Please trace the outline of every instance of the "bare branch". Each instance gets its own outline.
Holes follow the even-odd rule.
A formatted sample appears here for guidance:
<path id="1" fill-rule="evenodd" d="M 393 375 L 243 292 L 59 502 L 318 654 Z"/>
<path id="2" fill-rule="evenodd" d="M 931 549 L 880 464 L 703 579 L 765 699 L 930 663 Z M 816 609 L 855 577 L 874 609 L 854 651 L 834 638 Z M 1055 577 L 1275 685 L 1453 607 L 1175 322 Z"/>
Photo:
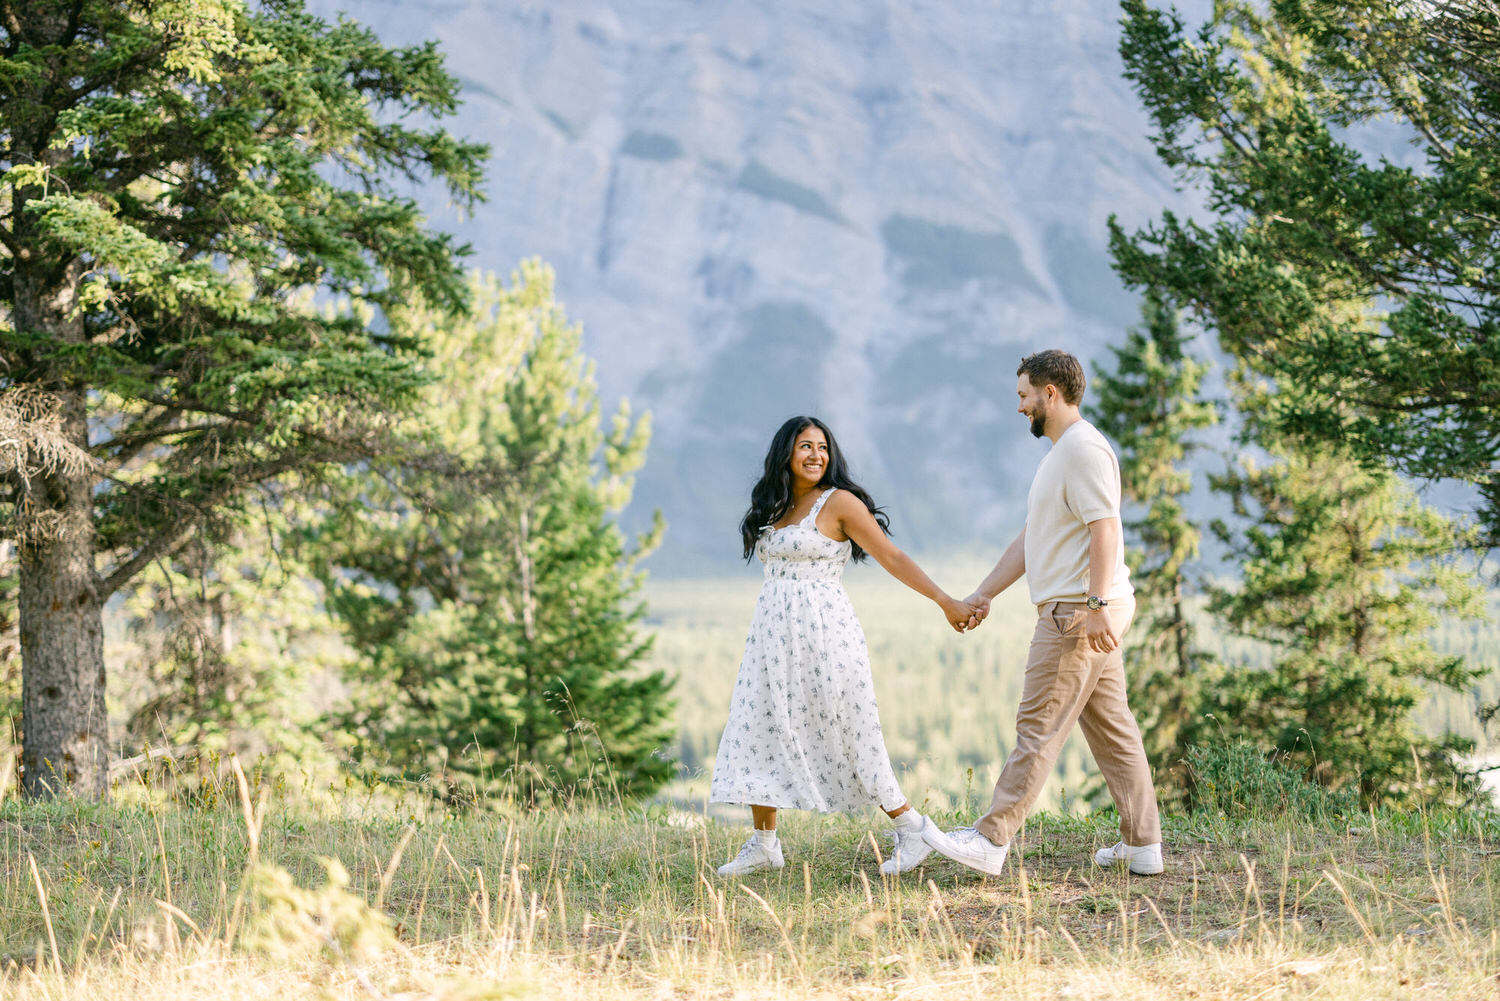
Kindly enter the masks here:
<path id="1" fill-rule="evenodd" d="M 0 392 L 0 474 L 15 474 L 24 486 L 32 476 L 60 472 L 77 474 L 95 467 L 95 460 L 83 449 L 68 440 L 62 429 L 62 419 L 56 399 L 33 388 L 22 386 Z"/>

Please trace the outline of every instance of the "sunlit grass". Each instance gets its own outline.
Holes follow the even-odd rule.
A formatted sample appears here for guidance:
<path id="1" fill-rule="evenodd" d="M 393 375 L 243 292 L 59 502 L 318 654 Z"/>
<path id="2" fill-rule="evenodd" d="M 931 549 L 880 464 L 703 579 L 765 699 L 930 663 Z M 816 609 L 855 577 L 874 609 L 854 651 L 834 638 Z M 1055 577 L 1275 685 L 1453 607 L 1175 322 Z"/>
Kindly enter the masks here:
<path id="1" fill-rule="evenodd" d="M 1076 797 L 1093 769 L 1076 737 L 1001 877 L 984 878 L 940 859 L 897 881 L 877 873 L 887 822 L 875 809 L 854 816 L 782 815 L 787 869 L 726 884 L 713 874 L 745 835 L 742 807 L 705 814 L 703 764 L 721 728 L 758 581 L 654 583 L 655 661 L 677 674 L 684 745 L 697 748 L 698 772 L 646 807 L 589 807 L 539 814 L 453 813 L 383 787 L 290 785 L 204 787 L 182 802 L 136 785 L 118 789 L 114 805 L 17 802 L 10 775 L 0 775 L 0 999 L 219 1001 L 232 998 L 423 998 L 706 999 L 768 997 L 965 999 L 1489 998 L 1500 996 L 1500 823 L 1492 813 L 1377 813 L 1318 824 L 1286 815 L 1165 817 L 1168 873 L 1150 880 L 1093 868 L 1091 853 L 1117 839 L 1113 815 L 1082 809 Z M 1019 592 L 1007 596 L 983 630 L 961 638 L 948 631 L 932 607 L 868 567 L 851 572 L 849 587 L 869 638 L 887 739 L 907 793 L 948 824 L 971 821 L 1008 746 L 1032 612 Z M 1500 649 L 1477 634 L 1452 637 L 1484 657 Z M 953 590 L 974 576 L 973 568 L 941 578 Z"/>
<path id="2" fill-rule="evenodd" d="M 1500 826 L 1491 814 L 1374 814 L 1316 829 L 1290 818 L 1167 817 L 1168 873 L 1150 880 L 1093 868 L 1090 855 L 1116 838 L 1109 816 L 1034 815 L 1002 875 L 988 879 L 941 860 L 897 880 L 878 875 L 882 817 L 788 813 L 782 827 L 788 867 L 727 884 L 712 873 L 737 847 L 742 830 L 672 808 L 582 808 L 533 816 L 447 815 L 414 803 L 399 811 L 350 796 L 330 800 L 309 790 L 250 791 L 248 812 L 232 786 L 194 808 L 146 796 L 126 805 L 4 803 L 0 808 L 0 997 L 23 999 L 312 997 L 591 998 L 873 997 L 1242 998 L 1492 997 L 1499 986 Z"/>

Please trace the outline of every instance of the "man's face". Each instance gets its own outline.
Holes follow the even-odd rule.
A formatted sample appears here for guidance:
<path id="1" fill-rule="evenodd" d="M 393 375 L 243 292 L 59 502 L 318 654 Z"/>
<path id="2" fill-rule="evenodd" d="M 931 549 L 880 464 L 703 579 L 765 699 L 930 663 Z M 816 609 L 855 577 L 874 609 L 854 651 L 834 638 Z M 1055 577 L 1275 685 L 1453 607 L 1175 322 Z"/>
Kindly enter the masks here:
<path id="1" fill-rule="evenodd" d="M 1027 374 L 1023 373 L 1018 377 L 1018 412 L 1029 418 L 1031 432 L 1036 438 L 1044 437 L 1050 402 L 1057 391 L 1051 386 L 1034 387 Z"/>

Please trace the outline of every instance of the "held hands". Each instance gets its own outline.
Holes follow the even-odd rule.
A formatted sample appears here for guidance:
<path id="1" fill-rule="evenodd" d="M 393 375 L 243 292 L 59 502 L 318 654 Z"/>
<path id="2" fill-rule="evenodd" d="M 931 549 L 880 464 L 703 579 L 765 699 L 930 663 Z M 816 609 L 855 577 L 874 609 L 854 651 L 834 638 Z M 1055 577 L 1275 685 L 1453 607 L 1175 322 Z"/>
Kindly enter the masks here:
<path id="1" fill-rule="evenodd" d="M 981 605 L 972 598 L 959 601 L 945 596 L 939 602 L 949 623 L 957 632 L 962 633 L 977 626 L 988 613 L 988 600 L 980 598 Z"/>
<path id="2" fill-rule="evenodd" d="M 1108 653 L 1119 647 L 1119 639 L 1114 630 L 1107 611 L 1103 608 L 1086 610 L 1085 629 L 1085 640 L 1089 649 L 1097 652 Z"/>
<path id="3" fill-rule="evenodd" d="M 971 613 L 966 629 L 975 629 L 989 615 L 991 600 L 980 592 L 976 591 L 964 599 L 964 603 L 970 607 Z"/>

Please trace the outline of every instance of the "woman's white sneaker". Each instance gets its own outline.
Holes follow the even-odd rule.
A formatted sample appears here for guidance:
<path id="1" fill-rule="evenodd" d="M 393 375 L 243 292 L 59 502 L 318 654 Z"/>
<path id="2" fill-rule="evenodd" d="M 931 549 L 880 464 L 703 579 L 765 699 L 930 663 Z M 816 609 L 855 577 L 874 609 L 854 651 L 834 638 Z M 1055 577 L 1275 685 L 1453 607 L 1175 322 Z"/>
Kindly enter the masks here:
<path id="1" fill-rule="evenodd" d="M 881 874 L 894 875 L 910 871 L 919 866 L 933 850 L 923 839 L 923 827 L 926 821 L 924 816 L 920 818 L 909 827 L 900 827 L 889 833 L 894 842 L 889 857 L 883 861 L 880 867 Z"/>
<path id="2" fill-rule="evenodd" d="M 1160 875 L 1164 869 L 1161 842 L 1143 846 L 1129 846 L 1122 841 L 1109 848 L 1097 851 L 1094 857 L 1096 864 L 1102 867 L 1111 867 L 1126 864 L 1132 873 L 1138 875 Z"/>
<path id="3" fill-rule="evenodd" d="M 742 846 L 734 860 L 718 868 L 717 872 L 720 877 L 740 876 L 766 869 L 778 869 L 785 866 L 784 857 L 777 838 L 764 839 L 758 834 L 752 834 Z"/>

